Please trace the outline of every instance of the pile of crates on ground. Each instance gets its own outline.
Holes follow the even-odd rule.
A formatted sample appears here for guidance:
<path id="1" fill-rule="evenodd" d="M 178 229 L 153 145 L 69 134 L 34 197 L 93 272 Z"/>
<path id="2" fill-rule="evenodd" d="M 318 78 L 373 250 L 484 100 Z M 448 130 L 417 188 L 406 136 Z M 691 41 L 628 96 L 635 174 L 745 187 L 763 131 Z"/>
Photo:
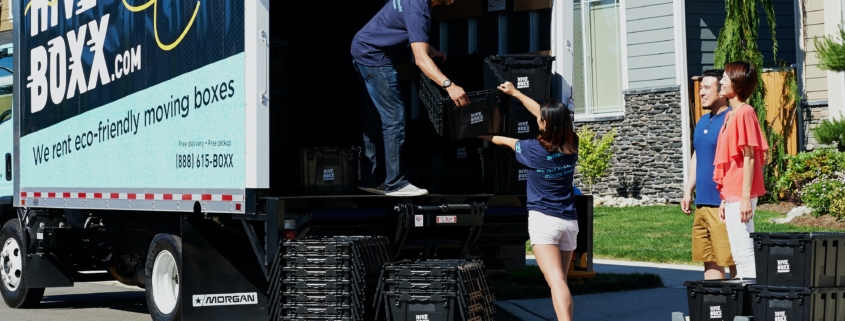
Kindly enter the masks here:
<path id="1" fill-rule="evenodd" d="M 281 306 L 272 307 L 271 315 L 277 316 L 274 320 L 295 321 L 324 320 L 350 321 L 374 320 L 373 300 L 382 267 L 392 261 L 393 255 L 388 240 L 384 237 L 339 236 L 287 241 L 282 244 L 283 248 L 280 284 L 271 293 L 281 293 Z"/>
<path id="2" fill-rule="evenodd" d="M 282 263 L 274 269 L 279 281 L 270 289 L 271 319 L 282 321 L 370 321 L 377 320 L 400 321 L 408 320 L 455 321 L 486 321 L 495 319 L 494 295 L 490 286 L 486 269 L 482 261 L 455 260 L 393 261 L 393 254 L 388 241 L 385 237 L 340 236 L 336 237 L 313 237 L 283 242 L 280 254 Z"/>
<path id="3" fill-rule="evenodd" d="M 845 233 L 752 233 L 755 253 L 756 279 L 734 280 L 686 281 L 690 313 L 690 321 L 709 320 L 733 321 L 737 316 L 753 317 L 753 321 L 788 321 L 801 320 L 824 321 L 845 320 Z"/>
<path id="4" fill-rule="evenodd" d="M 418 320 L 449 321 L 480 321 L 495 320 L 494 293 L 489 285 L 487 272 L 482 261 L 451 260 L 435 260 L 415 261 L 406 260 L 398 262 L 385 264 L 377 292 L 377 311 L 383 308 L 387 321 Z"/>

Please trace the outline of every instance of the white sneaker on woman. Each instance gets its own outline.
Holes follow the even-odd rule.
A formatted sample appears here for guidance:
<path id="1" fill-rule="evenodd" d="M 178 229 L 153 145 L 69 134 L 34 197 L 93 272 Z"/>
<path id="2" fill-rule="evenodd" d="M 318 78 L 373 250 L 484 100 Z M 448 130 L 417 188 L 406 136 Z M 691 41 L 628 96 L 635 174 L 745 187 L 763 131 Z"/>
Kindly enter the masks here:
<path id="1" fill-rule="evenodd" d="M 408 185 L 401 189 L 394 192 L 387 193 L 386 196 L 414 196 L 427 195 L 428 191 L 425 189 L 421 189 L 409 183 Z"/>

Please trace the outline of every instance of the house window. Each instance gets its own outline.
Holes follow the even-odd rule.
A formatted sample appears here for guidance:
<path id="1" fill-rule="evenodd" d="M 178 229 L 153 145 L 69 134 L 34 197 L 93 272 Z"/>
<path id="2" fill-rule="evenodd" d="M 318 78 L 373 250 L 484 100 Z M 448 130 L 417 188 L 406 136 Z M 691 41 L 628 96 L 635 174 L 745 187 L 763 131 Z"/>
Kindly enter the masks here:
<path id="1" fill-rule="evenodd" d="M 619 0 L 574 0 L 574 95 L 576 106 L 576 117 L 589 117 L 624 112 L 624 103 L 622 91 L 622 56 Z"/>

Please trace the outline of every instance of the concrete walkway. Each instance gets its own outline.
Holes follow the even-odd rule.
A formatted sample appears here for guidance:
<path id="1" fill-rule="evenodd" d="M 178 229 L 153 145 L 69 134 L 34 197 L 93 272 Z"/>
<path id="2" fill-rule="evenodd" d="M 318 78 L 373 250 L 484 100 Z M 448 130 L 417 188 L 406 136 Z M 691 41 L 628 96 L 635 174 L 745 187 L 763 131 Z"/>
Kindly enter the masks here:
<path id="1" fill-rule="evenodd" d="M 626 273 L 641 272 L 658 274 L 663 280 L 665 287 L 653 289 L 574 296 L 574 320 L 583 321 L 609 321 L 634 320 L 653 321 L 671 321 L 673 312 L 682 312 L 685 316 L 689 314 L 685 288 L 683 284 L 686 280 L 703 280 L 703 267 L 696 266 L 605 260 L 594 260 L 594 271 L 601 273 Z M 510 320 L 543 321 L 556 319 L 551 299 L 535 299 L 531 300 L 497 301 L 497 320 L 510 321 Z M 536 261 L 530 256 L 526 258 L 528 265 L 536 265 Z"/>

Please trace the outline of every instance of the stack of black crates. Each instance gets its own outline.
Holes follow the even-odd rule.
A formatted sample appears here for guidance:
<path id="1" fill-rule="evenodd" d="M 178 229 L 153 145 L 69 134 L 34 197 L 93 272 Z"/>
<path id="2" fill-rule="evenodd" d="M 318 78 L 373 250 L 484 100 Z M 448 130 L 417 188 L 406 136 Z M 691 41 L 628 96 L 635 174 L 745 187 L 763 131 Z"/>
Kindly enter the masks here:
<path id="1" fill-rule="evenodd" d="M 375 320 L 372 300 L 379 282 L 379 277 L 382 266 L 392 261 L 392 252 L 387 239 L 383 237 L 340 236 L 338 237 L 311 238 L 283 242 L 283 257 L 284 266 L 280 268 L 283 277 L 278 288 L 283 299 L 280 310 L 276 306 L 270 315 L 278 314 L 275 320 L 294 321 L 324 320 L 339 321 Z"/>
<path id="2" fill-rule="evenodd" d="M 745 279 L 694 281 L 686 282 L 691 321 L 708 320 L 733 321 L 735 316 L 753 316 L 755 320 L 803 320 L 822 321 L 845 320 L 845 233 L 750 233 L 754 243 L 756 279 Z"/>
<path id="3" fill-rule="evenodd" d="M 423 320 L 440 321 L 480 321 L 495 320 L 494 295 L 488 281 L 488 275 L 482 261 L 452 260 L 435 260 L 415 261 L 406 260 L 385 265 L 382 272 L 381 282 L 377 291 L 376 306 L 378 311 L 383 307 L 387 321 Z"/>
<path id="4" fill-rule="evenodd" d="M 500 78 L 513 84 L 515 88 L 542 106 L 551 96 L 552 72 L 552 65 L 554 57 L 547 55 L 535 55 L 513 54 L 511 55 L 497 55 L 488 57 L 487 62 L 493 66 L 485 71 L 499 76 L 486 76 L 487 86 L 495 86 L 499 85 L 490 82 Z M 527 176 L 528 168 L 517 161 L 513 150 L 507 147 L 495 146 L 487 151 L 485 168 L 489 168 L 490 175 L 486 175 L 487 192 L 499 194 L 524 194 L 527 186 Z M 540 132 L 536 117 L 516 98 L 507 97 L 504 105 L 506 109 L 502 123 L 502 132 L 504 136 L 519 139 L 525 139 L 536 138 Z"/>
<path id="5" fill-rule="evenodd" d="M 752 233 L 755 252 L 757 284 L 749 287 L 751 294 L 754 320 L 805 320 L 822 321 L 845 320 L 845 233 L 813 233 Z"/>

